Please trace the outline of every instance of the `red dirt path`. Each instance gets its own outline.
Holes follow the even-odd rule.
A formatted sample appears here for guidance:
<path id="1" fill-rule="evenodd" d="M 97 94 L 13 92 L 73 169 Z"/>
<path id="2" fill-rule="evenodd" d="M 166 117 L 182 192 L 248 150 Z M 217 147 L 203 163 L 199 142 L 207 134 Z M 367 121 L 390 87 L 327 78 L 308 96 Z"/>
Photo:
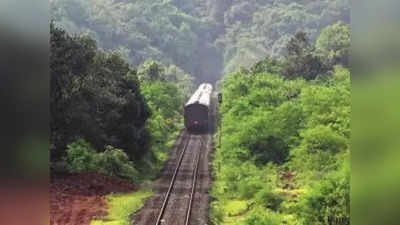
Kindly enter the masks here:
<path id="1" fill-rule="evenodd" d="M 83 173 L 81 174 L 76 174 L 64 175 L 59 174 L 52 177 L 50 187 L 50 225 L 89 225 L 91 220 L 103 218 L 106 214 L 107 206 L 105 196 L 111 193 L 130 192 L 136 189 L 137 187 L 127 181 L 116 178 L 112 178 L 98 173 Z"/>

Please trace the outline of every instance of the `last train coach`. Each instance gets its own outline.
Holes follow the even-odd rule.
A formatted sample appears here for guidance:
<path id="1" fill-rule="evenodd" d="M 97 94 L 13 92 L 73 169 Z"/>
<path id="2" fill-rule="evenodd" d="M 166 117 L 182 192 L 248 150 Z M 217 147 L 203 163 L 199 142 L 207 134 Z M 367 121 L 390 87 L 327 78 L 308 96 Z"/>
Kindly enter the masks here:
<path id="1" fill-rule="evenodd" d="M 184 108 L 184 118 L 185 126 L 189 131 L 194 132 L 204 132 L 208 130 L 210 117 L 210 108 L 212 89 L 213 91 L 212 85 L 207 83 L 203 83 L 199 87 L 186 104 Z"/>

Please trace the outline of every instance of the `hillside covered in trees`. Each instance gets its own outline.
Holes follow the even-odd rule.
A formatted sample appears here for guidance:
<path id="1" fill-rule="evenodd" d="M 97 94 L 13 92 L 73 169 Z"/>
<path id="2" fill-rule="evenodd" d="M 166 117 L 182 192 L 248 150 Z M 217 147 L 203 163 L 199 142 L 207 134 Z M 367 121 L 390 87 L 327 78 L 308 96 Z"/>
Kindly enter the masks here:
<path id="1" fill-rule="evenodd" d="M 243 68 L 225 76 L 221 84 L 223 92 L 223 103 L 220 108 L 222 119 L 221 142 L 216 151 L 213 165 L 216 178 L 212 192 L 216 200 L 212 204 L 212 224 L 247 225 L 270 225 L 274 224 L 305 225 L 350 225 L 350 73 L 347 68 L 350 38 L 349 26 L 338 23 L 324 28 L 315 45 L 311 44 L 304 33 L 298 33 L 286 44 L 286 56 L 279 60 L 267 58 L 255 64 L 248 70 Z"/>
<path id="2" fill-rule="evenodd" d="M 157 0 L 151 1 L 129 0 L 50 0 L 52 19 L 71 33 L 88 34 L 98 41 L 101 48 L 119 51 L 137 67 L 149 58 L 160 61 L 165 64 L 175 64 L 194 77 L 199 81 L 208 81 L 213 82 L 219 79 L 223 72 L 232 72 L 241 66 L 247 67 L 269 55 L 276 57 L 283 56 L 285 43 L 299 30 L 306 32 L 312 41 L 316 41 L 321 29 L 338 21 L 350 23 L 350 4 L 348 0 L 320 0 L 316 1 L 302 0 L 252 0 L 248 1 L 234 0 L 195 0 L 191 1 L 175 0 Z"/>

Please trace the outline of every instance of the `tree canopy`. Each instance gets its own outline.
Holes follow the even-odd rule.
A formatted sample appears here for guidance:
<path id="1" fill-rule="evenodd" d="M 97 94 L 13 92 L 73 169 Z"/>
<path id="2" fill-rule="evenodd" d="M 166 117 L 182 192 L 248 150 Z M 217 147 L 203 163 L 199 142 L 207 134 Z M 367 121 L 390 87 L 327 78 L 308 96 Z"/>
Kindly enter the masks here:
<path id="1" fill-rule="evenodd" d="M 135 69 L 131 68 L 118 53 L 109 53 L 98 50 L 94 40 L 86 36 L 71 36 L 61 29 L 57 27 L 52 23 L 50 31 L 51 39 L 51 55 L 50 59 L 51 81 L 51 130 L 52 156 L 56 159 L 61 156 L 67 144 L 79 137 L 86 139 L 99 149 L 103 148 L 107 144 L 124 149 L 131 158 L 138 157 L 146 150 L 148 132 L 144 129 L 146 121 L 149 116 L 149 110 L 140 91 Z"/>
<path id="2" fill-rule="evenodd" d="M 248 1 L 232 0 L 195 0 L 191 1 L 175 0 L 164 1 L 160 0 L 151 1 L 123 0 L 51 0 L 52 17 L 56 23 L 62 25 L 68 32 L 82 34 L 89 34 L 97 40 L 101 48 L 121 51 L 137 67 L 150 58 L 166 64 L 175 64 L 196 78 L 197 81 L 208 81 L 213 82 L 219 79 L 222 72 L 232 72 L 241 66 L 247 68 L 267 55 L 274 57 L 279 57 L 284 55 L 286 44 L 295 33 L 300 30 L 306 32 L 310 38 L 310 42 L 314 43 L 319 35 L 321 29 L 338 21 L 349 24 L 349 0 L 320 0 L 314 1 L 298 0 L 294 1 L 282 0 L 252 0 Z"/>
<path id="3" fill-rule="evenodd" d="M 337 64 L 339 63 L 349 67 L 350 37 L 350 26 L 341 22 L 334 23 L 336 24 L 328 26 L 322 30 L 320 35 L 316 43 L 316 48 L 319 54 L 321 54 L 333 64 Z"/>

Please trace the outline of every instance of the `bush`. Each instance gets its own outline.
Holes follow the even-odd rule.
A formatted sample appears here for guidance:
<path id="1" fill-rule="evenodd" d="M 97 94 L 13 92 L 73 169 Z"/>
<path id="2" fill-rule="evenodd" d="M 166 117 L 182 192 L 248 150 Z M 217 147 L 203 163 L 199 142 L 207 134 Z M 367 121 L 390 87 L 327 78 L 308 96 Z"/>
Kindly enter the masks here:
<path id="1" fill-rule="evenodd" d="M 293 162 L 298 169 L 302 169 L 304 171 L 310 171 L 308 170 L 324 172 L 333 169 L 336 164 L 337 160 L 336 155 L 345 151 L 347 146 L 347 140 L 343 137 L 337 133 L 333 131 L 330 127 L 320 125 L 316 127 L 303 131 L 301 135 L 302 139 L 300 146 L 292 151 L 294 158 Z"/>
<path id="2" fill-rule="evenodd" d="M 221 224 L 223 221 L 223 219 L 225 215 L 224 213 L 224 209 L 219 202 L 212 202 L 211 205 L 210 219 L 212 224 L 216 224 L 214 225 Z"/>
<path id="3" fill-rule="evenodd" d="M 280 205 L 283 201 L 283 199 L 280 195 L 273 193 L 273 192 L 270 187 L 265 187 L 256 194 L 255 197 L 256 201 L 266 208 L 276 211 L 279 209 Z"/>
<path id="4" fill-rule="evenodd" d="M 107 146 L 105 151 L 101 153 L 97 153 L 89 143 L 82 139 L 80 139 L 68 145 L 66 161 L 69 172 L 75 173 L 82 172 L 97 172 L 105 174 L 110 176 L 114 176 L 124 178 L 128 178 L 132 179 L 138 177 L 138 172 L 134 167 L 127 154 L 123 150 L 115 148 L 111 146 Z"/>
<path id="5" fill-rule="evenodd" d="M 244 220 L 242 224 L 245 225 L 278 225 L 283 224 L 279 215 L 269 211 L 261 208 L 257 208 L 249 213 Z"/>
<path id="6" fill-rule="evenodd" d="M 240 197 L 249 199 L 253 197 L 261 188 L 262 190 L 263 185 L 262 181 L 259 178 L 250 176 L 245 179 L 241 181 L 238 185 L 238 193 Z"/>
<path id="7" fill-rule="evenodd" d="M 86 141 L 82 139 L 78 139 L 78 140 L 68 145 L 67 146 L 67 155 L 65 160 L 67 163 L 67 167 L 69 171 L 75 173 L 82 172 L 95 171 L 96 169 L 96 160 L 97 154 L 91 145 L 91 144 Z"/>
<path id="8" fill-rule="evenodd" d="M 302 134 L 303 140 L 302 145 L 307 149 L 309 153 L 314 154 L 312 153 L 328 152 L 332 154 L 338 153 L 344 150 L 346 146 L 346 139 L 333 131 L 331 128 L 324 126 L 317 126 L 317 127 L 307 130 Z"/>
<path id="9" fill-rule="evenodd" d="M 307 193 L 300 205 L 299 216 L 303 219 L 303 224 L 324 225 L 346 225 L 350 224 L 350 174 L 349 167 L 347 166 L 327 177 L 328 178 L 314 187 L 313 190 Z"/>
<path id="10" fill-rule="evenodd" d="M 129 159 L 126 153 L 123 152 L 123 150 L 115 148 L 111 146 L 107 146 L 104 152 L 98 154 L 96 164 L 97 169 L 101 172 L 107 175 L 112 176 L 117 176 L 123 178 L 134 178 L 139 175 L 137 170 L 133 167 L 133 163 Z"/>
<path id="11" fill-rule="evenodd" d="M 288 154 L 288 147 L 287 145 L 282 138 L 273 136 L 270 136 L 261 138 L 255 140 L 255 142 L 250 144 L 249 148 L 254 156 L 256 156 L 256 160 L 258 164 L 263 165 L 264 165 L 269 162 L 280 163 L 282 163 L 286 158 Z"/>

